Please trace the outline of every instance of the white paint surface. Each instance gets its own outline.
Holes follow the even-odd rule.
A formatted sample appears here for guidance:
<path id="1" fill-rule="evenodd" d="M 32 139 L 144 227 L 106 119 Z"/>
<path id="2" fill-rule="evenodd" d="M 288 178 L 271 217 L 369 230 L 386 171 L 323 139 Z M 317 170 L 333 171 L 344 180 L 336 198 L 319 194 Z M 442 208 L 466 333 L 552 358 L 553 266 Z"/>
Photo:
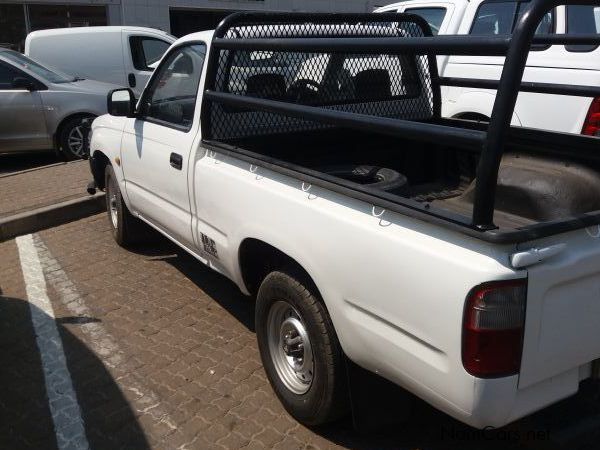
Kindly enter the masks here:
<path id="1" fill-rule="evenodd" d="M 48 296 L 44 275 L 32 235 L 25 235 L 16 239 L 34 330 L 42 364 L 49 407 L 54 425 L 57 443 L 59 450 L 68 449 L 89 449 L 83 421 L 80 409 L 67 365 L 61 339 L 57 328 L 53 309 Z"/>

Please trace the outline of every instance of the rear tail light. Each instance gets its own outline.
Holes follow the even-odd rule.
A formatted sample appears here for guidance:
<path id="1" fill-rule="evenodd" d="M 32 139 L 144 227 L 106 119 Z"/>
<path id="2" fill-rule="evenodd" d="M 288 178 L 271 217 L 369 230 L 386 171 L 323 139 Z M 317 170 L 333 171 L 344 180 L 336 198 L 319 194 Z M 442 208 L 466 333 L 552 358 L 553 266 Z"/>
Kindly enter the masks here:
<path id="1" fill-rule="evenodd" d="M 591 105 L 582 130 L 582 135 L 595 136 L 600 136 L 600 97 L 596 97 L 593 101 Z"/>
<path id="2" fill-rule="evenodd" d="M 513 375 L 519 373 L 523 341 L 527 279 L 485 283 L 475 288 L 469 293 L 466 302 L 463 323 L 462 359 L 464 367 L 471 375 L 482 378 L 488 378 Z"/>

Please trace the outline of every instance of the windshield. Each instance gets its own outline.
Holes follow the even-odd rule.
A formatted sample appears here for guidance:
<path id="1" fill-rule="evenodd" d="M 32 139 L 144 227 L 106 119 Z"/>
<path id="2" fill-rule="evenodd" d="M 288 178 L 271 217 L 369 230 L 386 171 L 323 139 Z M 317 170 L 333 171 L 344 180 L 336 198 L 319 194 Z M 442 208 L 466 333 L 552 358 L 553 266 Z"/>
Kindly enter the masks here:
<path id="1" fill-rule="evenodd" d="M 51 83 L 64 83 L 76 81 L 75 77 L 53 70 L 51 70 L 43 66 L 20 53 L 12 51 L 8 51 L 1 54 L 18 67 L 21 68 L 26 69 L 41 77 Z"/>

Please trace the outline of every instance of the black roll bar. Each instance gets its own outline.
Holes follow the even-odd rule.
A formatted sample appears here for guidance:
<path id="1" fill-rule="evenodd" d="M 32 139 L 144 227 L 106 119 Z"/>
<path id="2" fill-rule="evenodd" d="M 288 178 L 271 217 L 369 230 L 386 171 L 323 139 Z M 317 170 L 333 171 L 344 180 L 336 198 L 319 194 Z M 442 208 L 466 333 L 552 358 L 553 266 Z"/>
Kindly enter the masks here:
<path id="1" fill-rule="evenodd" d="M 265 50 L 373 54 L 390 54 L 403 53 L 428 55 L 432 70 L 432 82 L 439 85 L 473 87 L 498 90 L 487 131 L 455 127 L 450 124 L 438 125 L 334 111 L 321 108 L 218 92 L 215 87 L 220 51 L 211 52 L 208 63 L 205 100 L 242 108 L 250 108 L 320 121 L 325 123 L 403 136 L 422 141 L 441 140 L 464 148 L 481 151 L 476 179 L 475 194 L 471 226 L 482 231 L 495 229 L 493 218 L 498 171 L 519 91 L 575 96 L 592 97 L 600 96 L 600 87 L 523 82 L 522 79 L 531 45 L 600 45 L 600 35 L 551 35 L 533 36 L 543 16 L 558 5 L 598 5 L 598 0 L 532 0 L 515 25 L 512 35 L 502 36 L 430 36 L 429 30 L 425 37 L 351 37 L 241 38 L 225 37 L 228 31 L 236 27 L 276 24 L 340 24 L 397 22 L 402 17 L 409 17 L 421 25 L 422 19 L 417 16 L 396 14 L 343 14 L 239 12 L 226 17 L 215 30 L 212 47 L 222 50 Z M 473 55 L 506 57 L 500 81 L 450 78 L 439 78 L 433 55 Z M 202 108 L 202 128 L 210 130 L 210 108 Z"/>
<path id="2" fill-rule="evenodd" d="M 482 153 L 478 163 L 472 221 L 473 225 L 483 230 L 496 228 L 493 221 L 498 172 L 520 87 L 528 56 L 536 30 L 543 17 L 554 8 L 563 4 L 597 5 L 597 0 L 533 0 L 515 25 L 499 83 L 498 88 Z M 559 36 L 551 40 L 556 44 L 573 40 L 566 36 Z M 596 36 L 596 43 L 600 43 L 600 36 Z M 585 43 L 589 43 L 586 36 Z"/>

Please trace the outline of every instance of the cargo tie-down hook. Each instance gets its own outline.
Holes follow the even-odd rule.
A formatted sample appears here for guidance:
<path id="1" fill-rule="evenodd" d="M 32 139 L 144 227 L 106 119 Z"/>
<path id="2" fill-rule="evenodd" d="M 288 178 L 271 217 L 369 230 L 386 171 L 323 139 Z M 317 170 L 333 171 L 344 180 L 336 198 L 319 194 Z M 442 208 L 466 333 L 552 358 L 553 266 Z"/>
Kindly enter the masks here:
<path id="1" fill-rule="evenodd" d="M 377 206 L 373 205 L 372 208 L 372 215 L 377 218 L 381 218 L 381 217 L 385 212 L 386 210 L 383 208 L 381 208 L 381 210 L 378 214 L 376 211 Z"/>
<path id="2" fill-rule="evenodd" d="M 383 214 L 387 211 L 383 208 L 382 207 L 380 212 L 377 212 L 376 208 L 378 207 L 374 205 L 372 205 L 372 216 L 379 219 L 379 225 L 383 227 L 387 227 L 387 226 L 391 225 L 391 222 L 383 218 Z"/>
<path id="3" fill-rule="evenodd" d="M 250 164 L 250 166 L 249 171 L 253 174 L 255 174 L 257 172 L 258 168 L 258 166 L 256 165 Z"/>
<path id="4" fill-rule="evenodd" d="M 310 200 L 316 199 L 317 197 L 318 196 L 314 194 L 309 192 L 311 189 L 312 188 L 312 184 L 305 182 L 303 182 L 301 188 L 303 192 L 308 193 L 308 197 L 306 197 Z"/>

